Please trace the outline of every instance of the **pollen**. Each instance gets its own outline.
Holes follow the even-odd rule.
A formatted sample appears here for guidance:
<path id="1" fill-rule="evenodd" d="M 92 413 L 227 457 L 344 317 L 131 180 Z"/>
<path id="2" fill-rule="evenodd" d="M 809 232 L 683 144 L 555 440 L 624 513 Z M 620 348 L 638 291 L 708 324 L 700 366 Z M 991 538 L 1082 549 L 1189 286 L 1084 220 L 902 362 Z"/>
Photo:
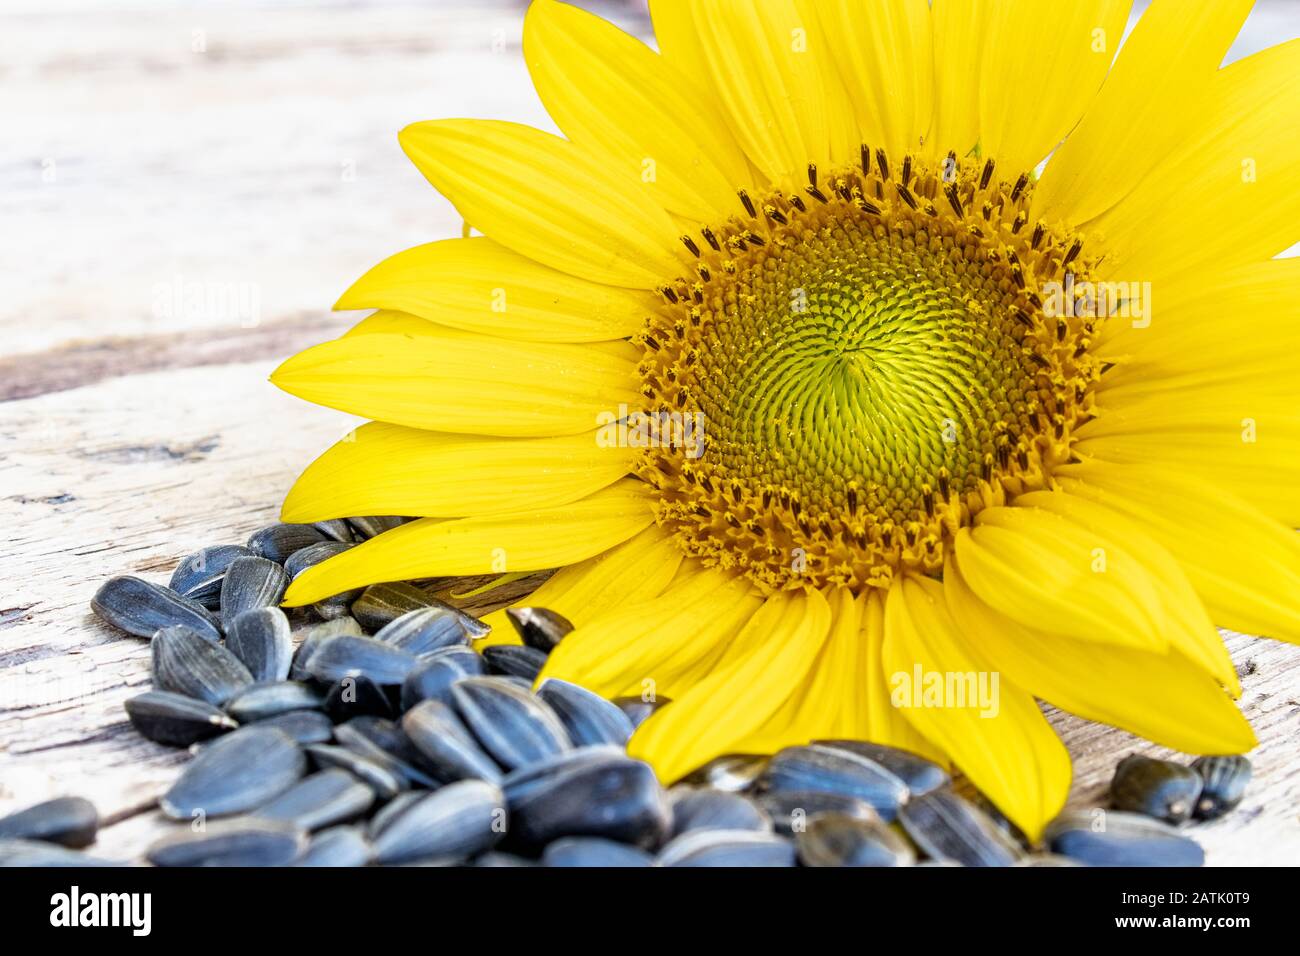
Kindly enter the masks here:
<path id="1" fill-rule="evenodd" d="M 672 531 L 685 552 L 709 565 L 743 571 L 765 590 L 807 586 L 885 587 L 901 569 L 938 572 L 957 532 L 982 509 L 1048 486 L 1053 468 L 1070 460 L 1071 433 L 1090 416 L 1100 368 L 1088 351 L 1096 319 L 1047 313 L 1044 285 L 1082 286 L 1089 263 L 1084 237 L 1054 231 L 1041 222 L 1026 230 L 1033 187 L 1027 174 L 1002 179 L 993 164 L 949 159 L 935 166 L 909 155 L 900 162 L 863 146 L 859 166 L 823 172 L 809 165 L 806 186 L 759 195 L 740 190 L 735 216 L 681 239 L 697 268 L 661 286 L 662 303 L 637 340 L 644 350 L 639 372 L 650 412 L 703 416 L 704 445 L 693 457 L 672 446 L 645 449 L 636 471 L 656 489 L 657 520 Z"/>

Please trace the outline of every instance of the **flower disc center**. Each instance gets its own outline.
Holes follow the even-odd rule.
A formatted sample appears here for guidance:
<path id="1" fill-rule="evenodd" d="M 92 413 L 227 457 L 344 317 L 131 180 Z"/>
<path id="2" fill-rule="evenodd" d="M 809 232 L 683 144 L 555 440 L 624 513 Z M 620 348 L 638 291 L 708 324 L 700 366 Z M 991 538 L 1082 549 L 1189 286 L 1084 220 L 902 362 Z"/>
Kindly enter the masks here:
<path id="1" fill-rule="evenodd" d="M 1068 457 L 1068 431 L 1085 412 L 1096 372 L 1086 350 L 1093 320 L 1047 316 L 1038 283 L 1080 274 L 1078 240 L 1026 227 L 1027 177 L 1011 185 L 950 158 L 947 177 L 909 162 L 892 178 L 884 155 L 874 164 L 820 181 L 812 169 L 805 196 L 774 191 L 759 208 L 742 192 L 742 204 L 751 215 L 702 232 L 705 243 L 682 239 L 698 257 L 698 277 L 664 287 L 665 311 L 648 322 L 641 373 L 650 411 L 703 415 L 705 447 L 697 459 L 663 447 L 646 451 L 640 472 L 660 489 L 659 520 L 673 528 L 686 551 L 718 566 L 742 568 L 766 588 L 832 583 L 854 587 L 885 586 L 898 566 L 938 569 L 952 534 L 980 508 L 1042 484 L 1052 464 Z"/>

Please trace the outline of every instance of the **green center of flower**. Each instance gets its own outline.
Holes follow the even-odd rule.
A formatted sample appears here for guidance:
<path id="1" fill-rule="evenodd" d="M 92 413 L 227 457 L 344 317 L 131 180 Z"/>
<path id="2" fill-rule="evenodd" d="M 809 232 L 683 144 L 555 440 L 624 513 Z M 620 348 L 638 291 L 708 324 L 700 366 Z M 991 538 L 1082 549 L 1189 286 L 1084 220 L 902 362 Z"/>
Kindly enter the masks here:
<path id="1" fill-rule="evenodd" d="M 735 292 L 701 331 L 697 380 L 699 408 L 706 416 L 707 460 L 748 486 L 776 483 L 817 511 L 847 510 L 850 485 L 856 482 L 871 509 L 900 523 L 919 510 L 943 468 L 958 491 L 974 490 L 984 462 L 997 455 L 998 436 L 1027 430 L 1035 367 L 1022 350 L 1013 318 L 1014 298 L 987 273 L 974 236 L 947 237 L 926 222 L 917 230 L 872 232 L 869 221 L 850 219 L 800 237 L 783 248 L 759 248 L 734 279 Z"/>
<path id="2" fill-rule="evenodd" d="M 813 169 L 804 196 L 774 191 L 759 208 L 742 192 L 745 216 L 703 231 L 704 244 L 682 239 L 698 257 L 698 277 L 664 287 L 665 309 L 647 323 L 641 372 L 651 411 L 703 415 L 705 445 L 697 459 L 665 447 L 647 450 L 639 472 L 660 489 L 659 520 L 673 528 L 686 551 L 718 566 L 742 568 L 766 588 L 833 583 L 859 588 L 886 585 L 898 567 L 940 568 L 951 536 L 981 508 L 1043 484 L 1051 466 L 1069 457 L 1069 431 L 1086 413 L 1096 369 L 1086 352 L 1092 321 L 1047 315 L 1039 288 L 1048 279 L 1080 274 L 1078 239 L 1027 226 L 1028 178 L 1010 184 L 994 179 L 992 165 L 927 169 L 909 159 L 893 177 L 882 154 L 871 164 L 864 149 L 864 165 L 821 182 Z"/>

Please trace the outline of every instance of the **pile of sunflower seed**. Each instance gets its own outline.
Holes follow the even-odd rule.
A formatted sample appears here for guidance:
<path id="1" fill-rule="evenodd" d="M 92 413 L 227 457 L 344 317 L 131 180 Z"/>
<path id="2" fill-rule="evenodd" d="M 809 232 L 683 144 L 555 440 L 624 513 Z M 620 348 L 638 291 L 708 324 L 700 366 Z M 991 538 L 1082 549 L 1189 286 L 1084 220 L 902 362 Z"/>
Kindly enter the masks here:
<path id="1" fill-rule="evenodd" d="M 544 608 L 515 608 L 507 614 L 524 643 L 472 649 L 488 626 L 412 583 L 382 584 L 332 598 L 290 618 L 278 605 L 294 575 L 405 519 L 363 518 L 262 528 L 243 546 L 212 546 L 184 559 L 165 588 L 131 576 L 107 580 L 91 602 L 97 615 L 127 633 L 150 640 L 153 689 L 125 703 L 135 730 L 159 744 L 192 749 L 194 757 L 158 804 L 177 825 L 145 853 L 153 865 L 359 866 L 363 865 L 736 866 L 1063 865 L 1200 865 L 1202 848 L 1170 826 L 1194 812 L 1209 818 L 1235 805 L 1245 781 L 1218 765 L 1196 765 L 1175 777 L 1132 762 L 1101 832 L 1090 814 L 1065 814 L 1052 824 L 1038 853 L 987 801 L 959 796 L 943 768 L 913 753 L 862 741 L 830 740 L 786 748 L 772 757 L 738 754 L 720 757 L 666 790 L 648 765 L 625 754 L 630 734 L 664 701 L 608 700 L 560 679 L 532 687 L 548 656 L 573 626 Z M 83 852 L 96 838 L 98 813 L 85 799 L 66 796 L 0 819 L 0 865 L 116 865 Z"/>

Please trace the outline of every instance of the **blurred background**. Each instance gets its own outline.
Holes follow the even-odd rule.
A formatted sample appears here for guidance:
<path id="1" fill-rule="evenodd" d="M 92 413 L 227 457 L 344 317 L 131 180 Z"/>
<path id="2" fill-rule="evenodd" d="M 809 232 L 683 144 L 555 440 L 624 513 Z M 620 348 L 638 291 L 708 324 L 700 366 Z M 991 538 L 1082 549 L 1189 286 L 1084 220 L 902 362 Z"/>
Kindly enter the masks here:
<path id="1" fill-rule="evenodd" d="M 6 130 L 0 141 L 0 262 L 1 400 L 69 386 L 112 371 L 109 358 L 75 351 L 62 356 L 62 369 L 38 369 L 13 357 L 107 337 L 135 337 L 208 329 L 218 334 L 167 354 L 167 361 L 216 362 L 289 349 L 319 336 L 334 298 L 368 267 L 401 248 L 459 233 L 460 221 L 398 150 L 396 132 L 415 119 L 484 115 L 551 127 L 529 84 L 519 45 L 525 0 L 353 0 L 349 2 L 6 0 L 0 3 L 0 111 Z M 1298 0 L 1261 0 L 1229 59 L 1298 35 Z M 650 28 L 644 0 L 578 0 L 643 36 Z"/>

